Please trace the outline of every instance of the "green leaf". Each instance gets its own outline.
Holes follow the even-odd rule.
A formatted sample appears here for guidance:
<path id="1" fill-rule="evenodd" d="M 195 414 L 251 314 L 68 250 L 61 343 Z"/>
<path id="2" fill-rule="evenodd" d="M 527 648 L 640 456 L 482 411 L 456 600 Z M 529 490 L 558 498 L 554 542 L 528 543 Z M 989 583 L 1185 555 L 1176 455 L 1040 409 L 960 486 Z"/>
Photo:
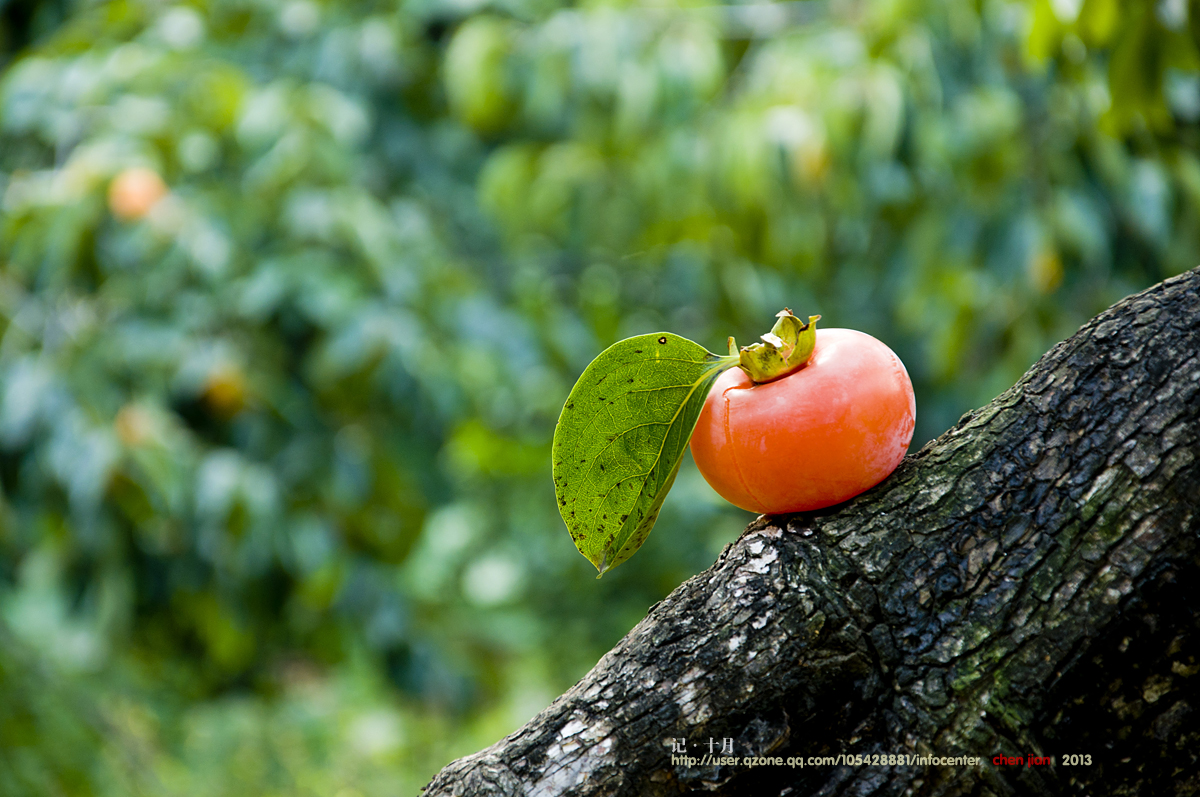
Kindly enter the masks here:
<path id="1" fill-rule="evenodd" d="M 645 542 L 675 476 L 711 385 L 725 368 L 737 364 L 737 356 L 719 356 L 682 337 L 662 332 L 625 339 L 604 350 L 585 370 L 568 397 L 555 430 L 552 449 L 555 492 L 560 511 L 576 547 L 602 574 L 628 559 Z"/>

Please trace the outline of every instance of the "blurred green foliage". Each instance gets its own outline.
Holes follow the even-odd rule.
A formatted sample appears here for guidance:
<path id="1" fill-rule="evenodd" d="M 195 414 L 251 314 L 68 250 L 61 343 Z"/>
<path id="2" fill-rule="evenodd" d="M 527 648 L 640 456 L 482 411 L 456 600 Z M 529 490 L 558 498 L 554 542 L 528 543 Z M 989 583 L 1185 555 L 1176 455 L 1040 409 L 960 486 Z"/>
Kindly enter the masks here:
<path id="1" fill-rule="evenodd" d="M 574 379 L 603 347 L 625 336 L 667 329 L 721 351 L 727 334 L 752 341 L 783 306 L 877 335 L 902 356 L 918 389 L 918 446 L 1011 384 L 1042 352 L 1117 298 L 1194 265 L 1198 245 L 1200 84 L 1193 5 L 1112 0 L 805 2 L 716 6 L 594 3 L 566 7 L 544 0 L 341 2 L 303 0 L 115 1 L 0 4 L 0 650 L 0 794 L 379 794 L 414 788 L 448 760 L 498 739 L 568 686 L 670 589 L 706 566 L 745 523 L 686 464 L 643 553 L 599 583 L 570 543 L 555 509 L 548 451 L 555 418 Z"/>

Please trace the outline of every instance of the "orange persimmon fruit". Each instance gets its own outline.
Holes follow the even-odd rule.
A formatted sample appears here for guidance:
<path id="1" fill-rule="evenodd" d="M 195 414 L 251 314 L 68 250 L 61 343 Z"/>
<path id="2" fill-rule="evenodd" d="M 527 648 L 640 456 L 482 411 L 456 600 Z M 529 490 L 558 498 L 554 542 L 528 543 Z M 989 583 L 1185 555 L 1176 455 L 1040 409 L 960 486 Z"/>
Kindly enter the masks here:
<path id="1" fill-rule="evenodd" d="M 109 208 L 114 216 L 125 221 L 136 221 L 146 216 L 151 210 L 168 192 L 166 184 L 156 171 L 143 167 L 131 167 L 118 174 L 110 183 L 107 196 Z"/>
<path id="2" fill-rule="evenodd" d="M 710 391 L 691 440 L 691 451 L 700 472 L 717 493 L 735 505 L 754 512 L 772 514 L 814 510 L 846 501 L 881 482 L 901 463 L 911 441 L 915 422 L 915 398 L 911 382 L 902 361 L 881 341 L 857 330 L 817 329 L 811 356 L 803 366 L 782 377 L 757 384 L 740 365 L 723 372 Z"/>

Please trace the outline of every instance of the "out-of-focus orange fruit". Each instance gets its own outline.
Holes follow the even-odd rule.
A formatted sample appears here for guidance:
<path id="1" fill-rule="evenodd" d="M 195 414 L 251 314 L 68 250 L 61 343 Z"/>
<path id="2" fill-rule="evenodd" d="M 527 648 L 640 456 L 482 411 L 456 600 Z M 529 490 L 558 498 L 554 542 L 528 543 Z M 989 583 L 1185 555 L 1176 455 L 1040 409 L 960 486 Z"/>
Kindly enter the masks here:
<path id="1" fill-rule="evenodd" d="M 150 211 L 168 192 L 166 184 L 155 170 L 144 167 L 132 167 L 123 171 L 114 178 L 110 184 L 108 194 L 108 203 L 110 210 L 115 217 L 127 221 L 134 221 L 145 217 Z"/>

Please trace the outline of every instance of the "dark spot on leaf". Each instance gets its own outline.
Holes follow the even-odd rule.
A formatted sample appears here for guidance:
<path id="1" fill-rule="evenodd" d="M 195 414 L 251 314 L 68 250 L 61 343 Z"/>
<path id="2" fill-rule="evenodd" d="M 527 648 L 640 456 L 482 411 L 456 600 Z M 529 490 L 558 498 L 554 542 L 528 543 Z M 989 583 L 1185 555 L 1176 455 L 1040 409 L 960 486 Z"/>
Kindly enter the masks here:
<path id="1" fill-rule="evenodd" d="M 639 354 L 643 353 L 642 350 L 635 350 L 636 355 L 637 354 Z"/>
<path id="2" fill-rule="evenodd" d="M 606 470 L 605 469 L 603 465 L 601 464 L 599 467 L 602 472 Z"/>
<path id="3" fill-rule="evenodd" d="M 565 406 L 569 409 L 573 408 L 573 401 L 572 403 L 569 403 Z"/>
<path id="4" fill-rule="evenodd" d="M 633 380 L 632 378 L 628 380 L 629 383 L 633 383 L 634 382 L 634 378 Z"/>
<path id="5" fill-rule="evenodd" d="M 622 515 L 620 519 L 623 524 L 627 519 L 628 517 L 628 514 L 624 514 L 626 515 Z"/>
<path id="6" fill-rule="evenodd" d="M 666 344 L 668 339 L 664 336 L 662 336 L 658 338 L 658 343 L 661 344 Z"/>

